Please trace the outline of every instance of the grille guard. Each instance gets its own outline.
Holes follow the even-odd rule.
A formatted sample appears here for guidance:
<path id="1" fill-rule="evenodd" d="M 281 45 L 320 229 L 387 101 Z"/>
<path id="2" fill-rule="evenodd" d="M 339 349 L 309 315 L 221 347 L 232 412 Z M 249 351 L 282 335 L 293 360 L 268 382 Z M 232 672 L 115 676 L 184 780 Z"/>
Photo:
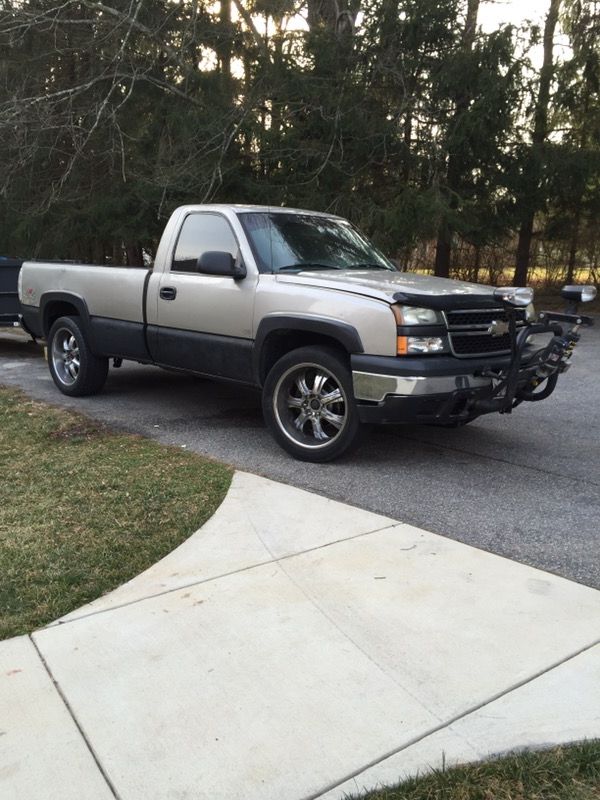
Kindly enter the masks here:
<path id="1" fill-rule="evenodd" d="M 537 320 L 517 329 L 515 309 L 507 308 L 511 346 L 511 360 L 508 368 L 498 373 L 490 371 L 481 374 L 492 379 L 494 383 L 490 396 L 476 401 L 475 408 L 479 414 L 497 411 L 501 413 L 509 413 L 523 401 L 535 401 L 545 399 L 554 391 L 559 374 L 566 371 L 569 366 L 569 360 L 580 337 L 579 330 L 580 326 L 593 326 L 593 319 L 582 315 L 553 312 L 541 312 Z M 553 337 L 547 344 L 524 359 L 525 349 L 531 335 L 552 333 Z M 571 324 L 566 333 L 561 323 Z M 541 390 L 535 391 L 541 385 Z"/>
<path id="2" fill-rule="evenodd" d="M 541 312 L 537 321 L 518 326 L 516 309 L 507 307 L 511 348 L 511 356 L 509 366 L 502 370 L 484 370 L 477 375 L 492 379 L 492 387 L 485 392 L 469 390 L 458 390 L 450 395 L 436 414 L 435 420 L 437 424 L 457 424 L 483 414 L 495 412 L 511 413 L 514 408 L 524 401 L 537 401 L 547 398 L 554 391 L 560 374 L 569 368 L 569 360 L 580 337 L 579 330 L 580 326 L 590 326 L 594 324 L 592 318 L 583 315 L 554 312 Z M 553 333 L 547 345 L 531 353 L 524 354 L 531 335 Z M 565 333 L 564 323 L 571 325 Z"/>

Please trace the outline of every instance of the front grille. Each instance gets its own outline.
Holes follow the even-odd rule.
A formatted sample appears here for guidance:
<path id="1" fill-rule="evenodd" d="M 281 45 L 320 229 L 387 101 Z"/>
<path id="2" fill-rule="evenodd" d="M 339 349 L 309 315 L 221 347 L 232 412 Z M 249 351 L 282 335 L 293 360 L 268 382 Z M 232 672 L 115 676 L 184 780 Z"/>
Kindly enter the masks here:
<path id="1" fill-rule="evenodd" d="M 506 322 L 508 318 L 505 309 L 500 308 L 485 310 L 464 310 L 450 311 L 446 312 L 447 320 L 450 330 L 457 328 L 469 328 L 472 326 L 488 326 L 494 321 L 501 321 Z M 523 323 L 525 320 L 525 309 L 516 309 L 517 322 Z"/>
<path id="2" fill-rule="evenodd" d="M 451 335 L 451 344 L 455 355 L 460 356 L 487 354 L 500 354 L 510 352 L 510 335 L 506 334 L 494 337 L 488 334 L 464 335 L 456 333 Z"/>
<path id="3" fill-rule="evenodd" d="M 487 331 L 493 322 L 508 322 L 507 311 L 501 307 L 489 309 L 461 309 L 446 312 L 446 319 L 448 324 L 450 345 L 453 353 L 458 357 L 465 357 L 483 355 L 500 355 L 510 353 L 511 347 L 510 335 L 507 333 L 500 335 L 493 336 Z M 516 309 L 517 327 L 525 324 L 525 309 Z"/>

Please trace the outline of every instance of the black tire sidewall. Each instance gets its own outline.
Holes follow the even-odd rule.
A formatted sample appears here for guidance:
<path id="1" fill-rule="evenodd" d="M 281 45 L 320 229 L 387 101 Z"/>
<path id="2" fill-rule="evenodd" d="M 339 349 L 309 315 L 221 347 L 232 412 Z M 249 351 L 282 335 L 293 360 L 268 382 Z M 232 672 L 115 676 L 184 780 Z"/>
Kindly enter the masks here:
<path id="1" fill-rule="evenodd" d="M 48 364 L 51 375 L 57 388 L 64 394 L 70 396 L 83 396 L 97 393 L 102 387 L 106 379 L 108 371 L 108 359 L 95 356 L 91 351 L 82 329 L 74 317 L 61 317 L 54 322 L 49 332 L 47 342 Z M 79 372 L 73 384 L 64 384 L 55 372 L 52 356 L 52 349 L 54 338 L 60 329 L 67 329 L 72 333 L 76 340 L 79 348 L 80 364 Z"/>
<path id="2" fill-rule="evenodd" d="M 300 348 L 291 351 L 279 359 L 269 372 L 263 386 L 262 401 L 263 413 L 267 427 L 279 445 L 287 452 L 298 459 L 315 463 L 331 461 L 355 448 L 360 442 L 362 429 L 354 398 L 351 372 L 341 356 L 332 348 L 317 346 Z M 312 449 L 294 443 L 281 428 L 276 416 L 273 405 L 274 394 L 278 383 L 282 375 L 291 368 L 302 363 L 313 363 L 321 366 L 331 373 L 343 388 L 347 399 L 347 421 L 344 430 L 330 445 Z"/>

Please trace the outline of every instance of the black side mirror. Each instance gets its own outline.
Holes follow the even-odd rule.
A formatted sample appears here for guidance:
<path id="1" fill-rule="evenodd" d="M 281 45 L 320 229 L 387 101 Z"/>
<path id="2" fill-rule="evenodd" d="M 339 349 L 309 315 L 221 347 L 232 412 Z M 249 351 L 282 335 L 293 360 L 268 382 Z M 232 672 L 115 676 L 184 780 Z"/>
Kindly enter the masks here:
<path id="1" fill-rule="evenodd" d="M 228 276 L 236 279 L 240 279 L 246 277 L 246 268 L 242 263 L 238 264 L 232 253 L 221 251 L 206 251 L 197 259 L 197 271 L 201 273 L 222 276 Z"/>

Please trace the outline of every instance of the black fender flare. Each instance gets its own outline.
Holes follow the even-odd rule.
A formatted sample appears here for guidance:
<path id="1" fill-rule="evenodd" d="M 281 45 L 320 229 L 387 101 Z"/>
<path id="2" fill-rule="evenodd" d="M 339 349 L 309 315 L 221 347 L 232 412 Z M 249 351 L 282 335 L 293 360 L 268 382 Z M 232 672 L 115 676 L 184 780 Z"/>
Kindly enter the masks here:
<path id="1" fill-rule="evenodd" d="M 76 309 L 81 321 L 84 334 L 87 338 L 90 347 L 94 350 L 94 346 L 89 311 L 87 304 L 83 297 L 70 292 L 56 291 L 44 292 L 40 300 L 40 317 L 44 338 L 47 338 L 51 326 L 48 319 L 50 304 L 57 302 L 70 304 Z"/>
<path id="2" fill-rule="evenodd" d="M 312 317 L 282 314 L 265 317 L 258 326 L 253 349 L 253 373 L 258 386 L 263 384 L 263 362 L 264 344 L 269 335 L 277 331 L 304 332 L 326 336 L 334 340 L 343 347 L 348 354 L 363 353 L 364 349 L 360 336 L 356 328 L 350 324 L 342 321 Z"/>

